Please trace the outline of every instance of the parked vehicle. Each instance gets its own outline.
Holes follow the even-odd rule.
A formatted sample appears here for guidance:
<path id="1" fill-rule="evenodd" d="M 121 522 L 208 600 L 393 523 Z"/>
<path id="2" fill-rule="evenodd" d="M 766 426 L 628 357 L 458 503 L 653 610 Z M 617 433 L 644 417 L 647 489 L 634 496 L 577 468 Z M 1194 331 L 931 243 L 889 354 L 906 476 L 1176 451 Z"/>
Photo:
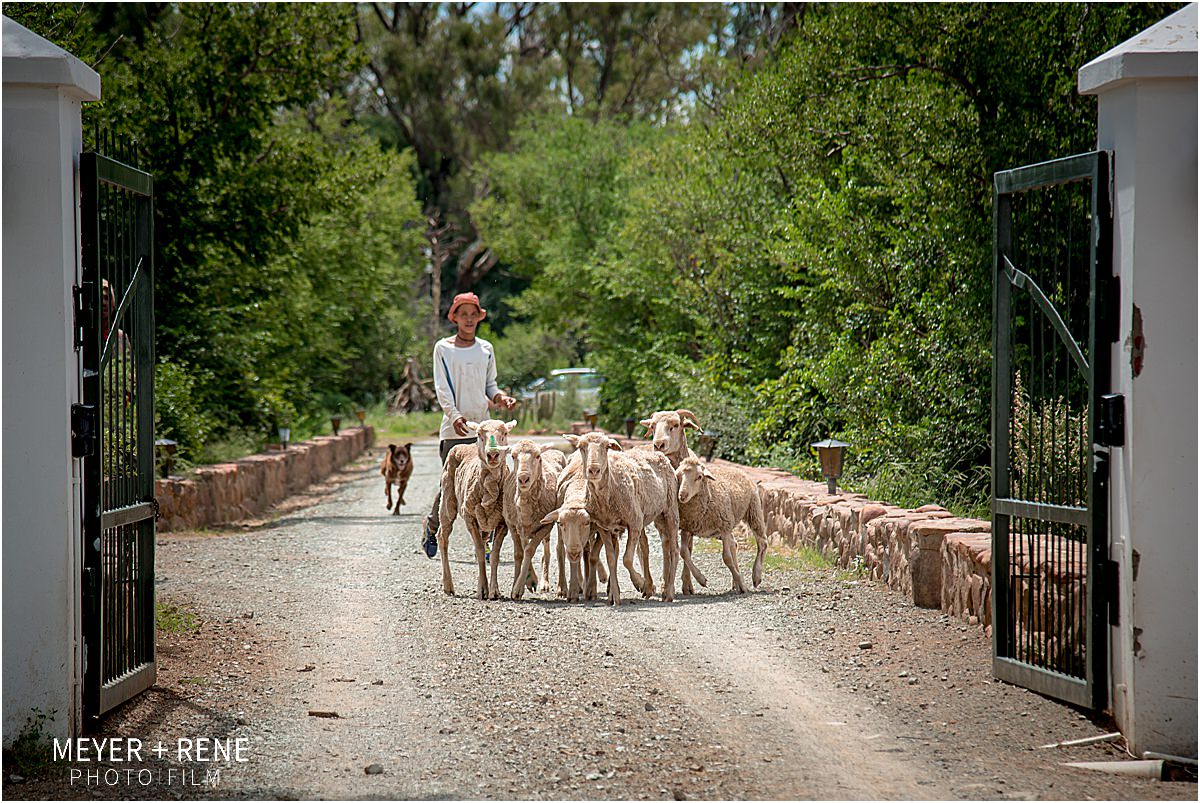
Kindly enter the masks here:
<path id="1" fill-rule="evenodd" d="M 595 410 L 599 404 L 599 392 L 605 378 L 590 367 L 554 369 L 545 377 L 534 381 L 518 392 L 517 398 L 528 405 L 530 409 L 537 411 L 539 418 L 549 418 L 555 410 L 565 404 L 580 411 L 587 409 Z"/>

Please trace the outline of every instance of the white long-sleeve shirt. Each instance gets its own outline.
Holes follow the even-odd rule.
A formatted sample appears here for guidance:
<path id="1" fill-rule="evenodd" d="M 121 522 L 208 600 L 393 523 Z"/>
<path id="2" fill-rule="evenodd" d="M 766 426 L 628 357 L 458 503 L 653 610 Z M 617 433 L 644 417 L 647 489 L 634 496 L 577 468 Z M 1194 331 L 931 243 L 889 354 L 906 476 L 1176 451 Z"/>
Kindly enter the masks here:
<path id="1" fill-rule="evenodd" d="M 496 380 L 497 373 L 493 347 L 488 341 L 478 338 L 471 347 L 455 347 L 453 335 L 436 342 L 433 353 L 434 383 L 438 401 L 444 412 L 439 434 L 442 440 L 463 438 L 453 430 L 453 422 L 460 416 L 470 421 L 482 421 L 490 419 L 488 403 L 499 391 Z"/>

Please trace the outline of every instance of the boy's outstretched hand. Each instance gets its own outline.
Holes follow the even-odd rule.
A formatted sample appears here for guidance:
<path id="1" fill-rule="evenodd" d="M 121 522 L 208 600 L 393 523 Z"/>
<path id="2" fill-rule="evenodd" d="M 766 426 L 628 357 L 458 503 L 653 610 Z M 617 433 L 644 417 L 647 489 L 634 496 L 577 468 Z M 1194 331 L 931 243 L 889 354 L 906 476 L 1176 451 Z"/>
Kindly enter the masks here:
<path id="1" fill-rule="evenodd" d="M 515 398 L 502 393 L 497 393 L 491 402 L 494 408 L 498 408 L 503 407 L 504 409 L 511 410 L 516 406 L 517 402 Z"/>

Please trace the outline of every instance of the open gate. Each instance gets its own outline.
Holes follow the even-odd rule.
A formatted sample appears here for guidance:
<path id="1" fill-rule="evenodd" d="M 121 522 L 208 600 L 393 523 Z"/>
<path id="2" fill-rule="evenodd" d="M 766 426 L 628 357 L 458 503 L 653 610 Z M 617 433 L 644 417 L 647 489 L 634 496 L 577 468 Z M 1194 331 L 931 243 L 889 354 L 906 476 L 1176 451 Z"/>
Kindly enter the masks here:
<path id="1" fill-rule="evenodd" d="M 1111 267 L 1111 154 L 1092 152 L 995 174 L 994 235 L 992 532 L 993 672 L 996 677 L 1083 707 L 1102 709 L 1108 704 L 1107 644 L 1108 610 L 1115 575 L 1107 558 L 1108 449 L 1114 436 L 1105 425 L 1117 411 L 1110 391 L 1109 345 L 1115 335 L 1117 290 Z"/>
<path id="2" fill-rule="evenodd" d="M 77 304 L 77 336 L 81 359 L 82 397 L 73 427 L 75 454 L 83 458 L 83 575 L 82 579 L 83 705 L 85 725 L 156 682 L 154 559 L 155 527 L 153 401 L 154 339 L 153 296 L 153 181 L 150 175 L 116 159 L 89 151 L 80 156 L 82 269 Z"/>

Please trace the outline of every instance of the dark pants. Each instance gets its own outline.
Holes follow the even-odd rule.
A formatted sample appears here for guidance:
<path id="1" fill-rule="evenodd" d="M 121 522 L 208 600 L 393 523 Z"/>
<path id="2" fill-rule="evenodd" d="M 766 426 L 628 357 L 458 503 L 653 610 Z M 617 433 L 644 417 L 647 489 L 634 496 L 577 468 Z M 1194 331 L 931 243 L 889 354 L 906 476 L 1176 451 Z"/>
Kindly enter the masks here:
<path id="1" fill-rule="evenodd" d="M 446 439 L 440 441 L 439 450 L 441 463 L 443 466 L 450 450 L 455 446 L 462 444 L 474 444 L 478 438 L 475 437 L 460 439 Z M 427 519 L 427 525 L 434 534 L 438 531 L 440 524 L 439 510 L 441 494 L 440 479 L 439 477 L 438 489 L 434 499 L 431 511 Z"/>

